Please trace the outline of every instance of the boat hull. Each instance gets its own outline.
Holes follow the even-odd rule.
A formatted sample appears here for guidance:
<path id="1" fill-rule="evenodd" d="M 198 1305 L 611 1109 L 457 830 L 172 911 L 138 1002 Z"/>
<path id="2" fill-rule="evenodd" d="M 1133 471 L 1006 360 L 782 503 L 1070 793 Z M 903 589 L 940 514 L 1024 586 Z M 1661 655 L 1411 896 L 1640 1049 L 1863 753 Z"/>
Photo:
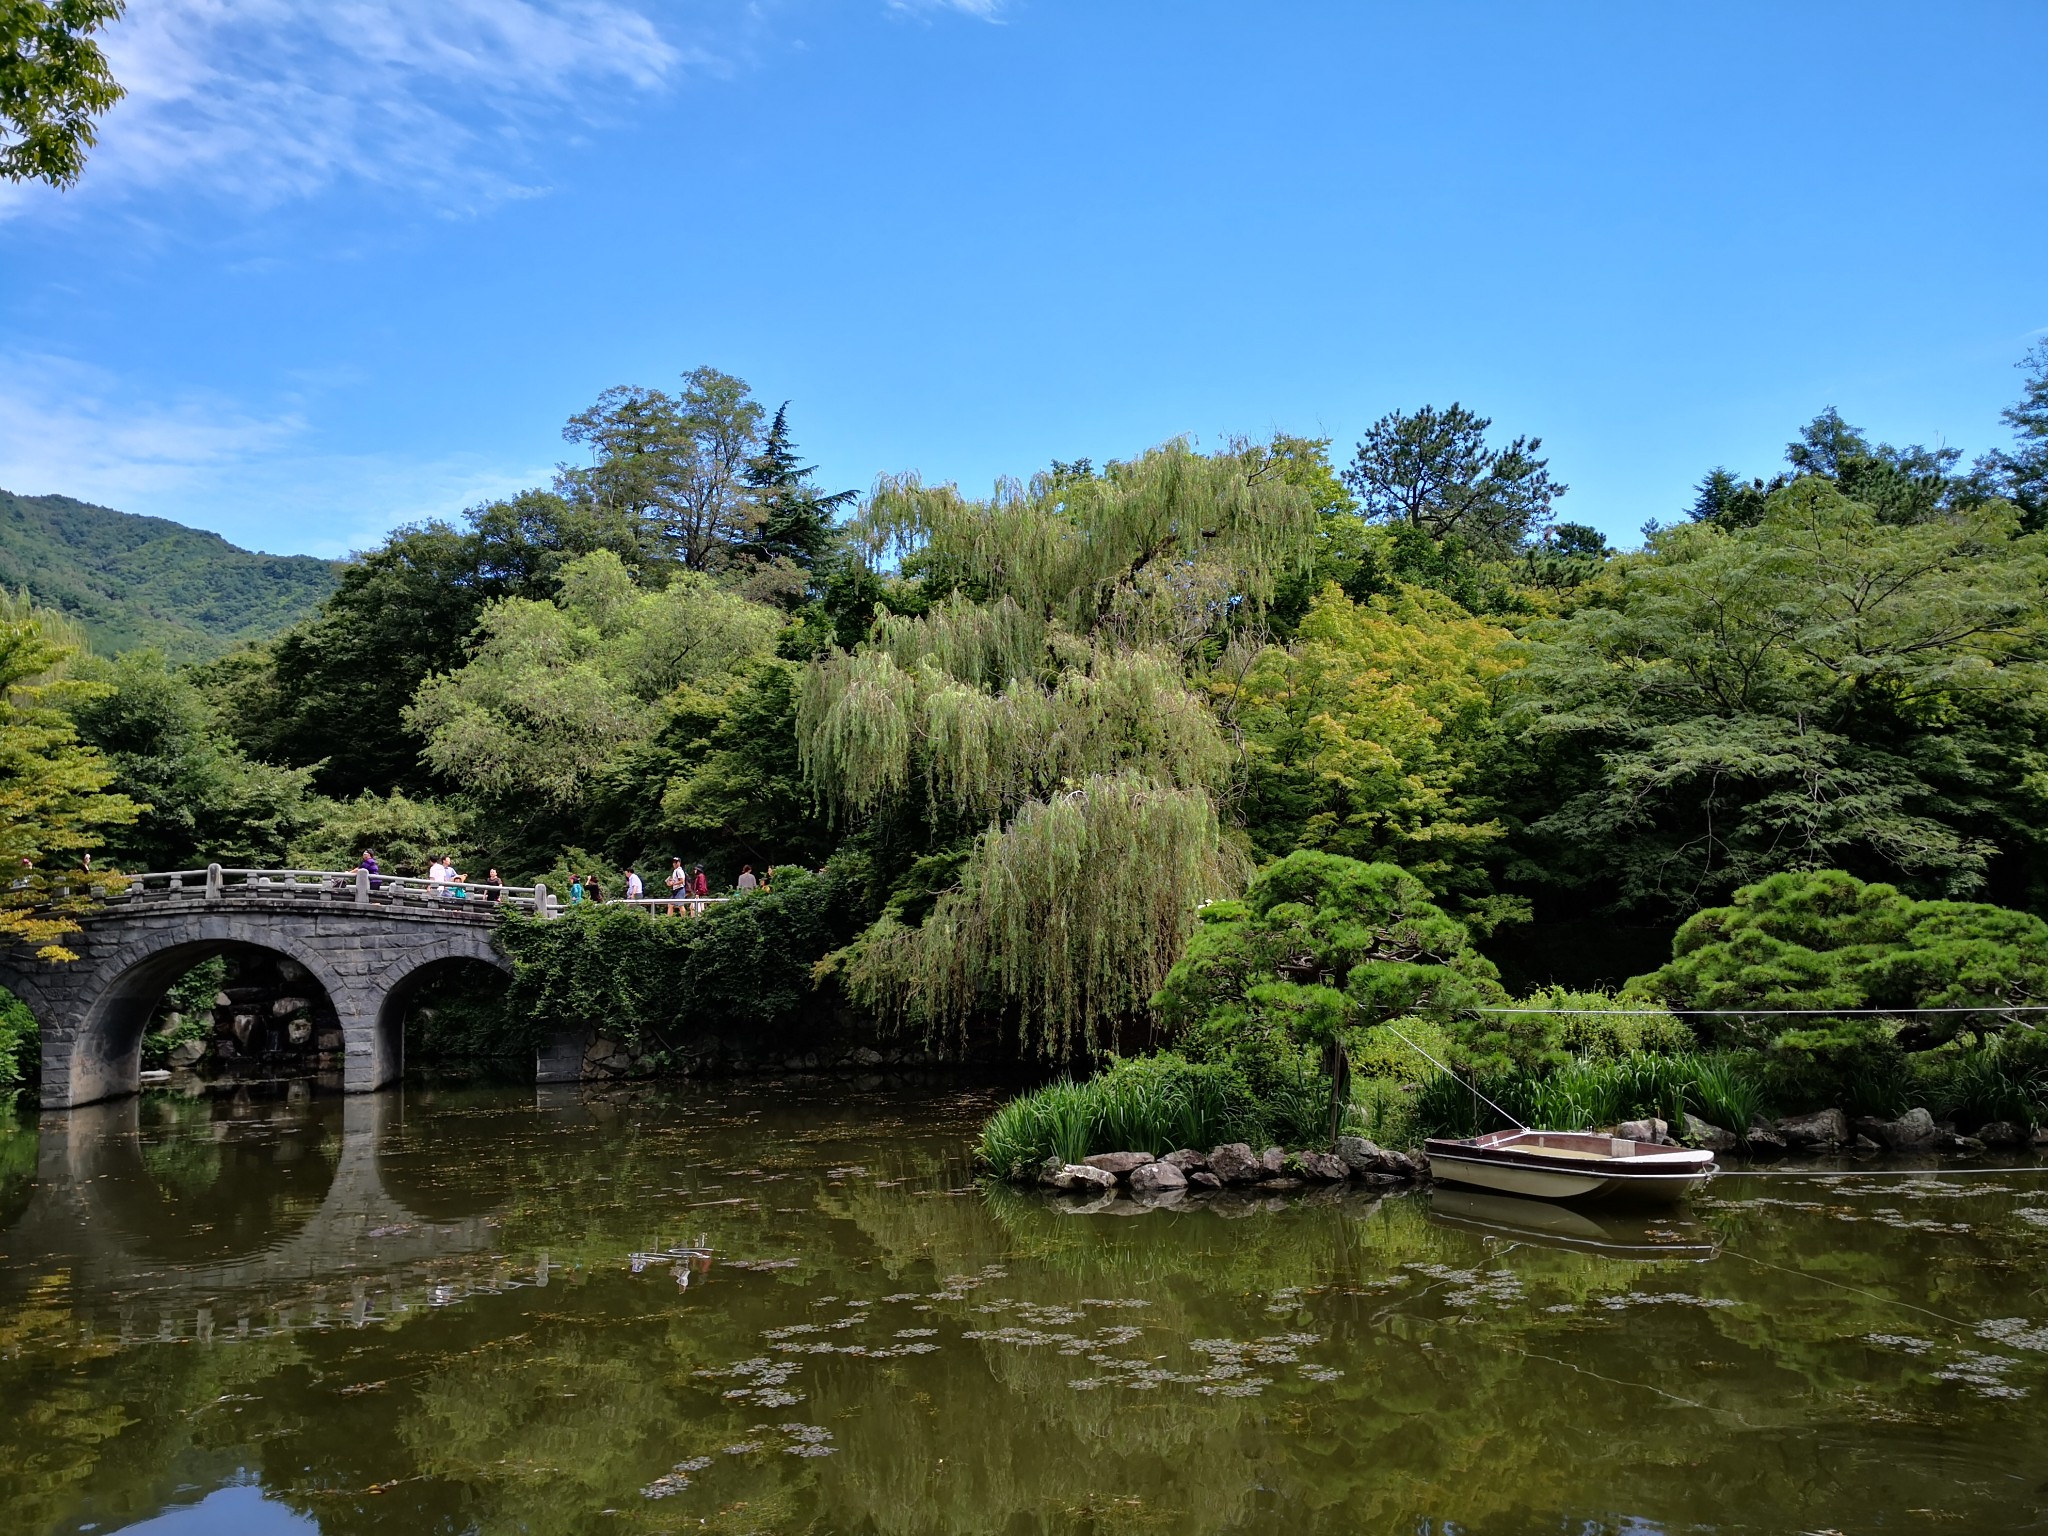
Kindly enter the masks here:
<path id="1" fill-rule="evenodd" d="M 1710 1153 L 1626 1140 L 1597 1133 L 1517 1130 L 1461 1140 L 1431 1139 L 1425 1147 L 1432 1175 L 1438 1181 L 1501 1194 L 1548 1200 L 1630 1199 L 1648 1202 L 1675 1202 L 1717 1172 Z"/>

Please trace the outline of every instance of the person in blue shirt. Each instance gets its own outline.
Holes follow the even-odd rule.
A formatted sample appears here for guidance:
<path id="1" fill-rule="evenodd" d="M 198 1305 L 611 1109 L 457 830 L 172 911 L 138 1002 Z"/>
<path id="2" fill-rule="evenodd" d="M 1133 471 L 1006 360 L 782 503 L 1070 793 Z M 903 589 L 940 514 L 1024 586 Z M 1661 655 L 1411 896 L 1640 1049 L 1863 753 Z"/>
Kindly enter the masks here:
<path id="1" fill-rule="evenodd" d="M 585 889 L 582 876 L 578 875 L 573 877 L 569 890 L 569 899 L 571 904 L 581 904 L 585 898 Z"/>

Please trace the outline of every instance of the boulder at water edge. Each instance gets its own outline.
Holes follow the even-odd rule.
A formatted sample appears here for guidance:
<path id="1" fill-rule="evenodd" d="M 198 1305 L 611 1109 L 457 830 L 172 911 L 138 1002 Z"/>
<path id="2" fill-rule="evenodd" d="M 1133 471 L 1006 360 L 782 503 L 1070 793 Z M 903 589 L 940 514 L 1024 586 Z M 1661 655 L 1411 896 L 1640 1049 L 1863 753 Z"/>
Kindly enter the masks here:
<path id="1" fill-rule="evenodd" d="M 1171 1163 L 1185 1174 L 1208 1170 L 1208 1159 L 1201 1153 L 1188 1149 L 1180 1149 L 1167 1154 L 1161 1161 Z"/>
<path id="2" fill-rule="evenodd" d="M 1082 1160 L 1085 1165 L 1110 1173 L 1113 1177 L 1121 1179 L 1129 1175 L 1136 1169 L 1147 1165 L 1154 1161 L 1151 1155 L 1132 1152 L 1114 1152 L 1092 1155 Z"/>
<path id="3" fill-rule="evenodd" d="M 1245 1143 L 1232 1143 L 1215 1147 L 1208 1155 L 1209 1170 L 1225 1184 L 1243 1184 L 1255 1182 L 1263 1176 L 1265 1171 L 1258 1156 Z"/>
<path id="4" fill-rule="evenodd" d="M 1144 1195 L 1183 1190 L 1188 1186 L 1189 1180 L 1179 1167 L 1169 1161 L 1153 1161 L 1138 1167 L 1129 1173 L 1130 1187 L 1134 1194 Z"/>
<path id="5" fill-rule="evenodd" d="M 1267 1177 L 1278 1177 L 1284 1172 L 1287 1161 L 1287 1154 L 1284 1149 L 1276 1146 L 1269 1146 L 1260 1155 L 1260 1163 Z"/>
<path id="6" fill-rule="evenodd" d="M 1683 1139 L 1692 1146 L 1715 1151 L 1730 1150 L 1736 1146 L 1738 1140 L 1732 1132 L 1686 1112 L 1682 1120 Z"/>
<path id="7" fill-rule="evenodd" d="M 1304 1151 L 1296 1155 L 1296 1163 L 1302 1173 L 1309 1178 L 1325 1182 L 1336 1182 L 1348 1179 L 1350 1170 L 1346 1162 L 1334 1154 L 1318 1151 Z"/>
<path id="8" fill-rule="evenodd" d="M 2021 1145 L 2026 1141 L 2025 1133 L 2019 1125 L 2008 1121 L 1992 1121 L 1981 1126 L 1976 1133 L 1977 1138 L 1988 1147 L 2012 1147 Z"/>
<path id="9" fill-rule="evenodd" d="M 1859 1128 L 1867 1129 L 1874 1138 L 1894 1151 L 1928 1150 L 1936 1144 L 1942 1134 L 1925 1108 L 1915 1107 L 1893 1121 L 1881 1121 L 1869 1126 L 1859 1121 Z"/>
<path id="10" fill-rule="evenodd" d="M 1617 1126 L 1615 1134 L 1622 1139 L 1643 1142 L 1660 1143 L 1668 1139 L 1670 1125 L 1662 1119 L 1653 1117 L 1647 1119 L 1627 1121 Z"/>
<path id="11" fill-rule="evenodd" d="M 1749 1156 L 1757 1158 L 1776 1158 L 1785 1155 L 1788 1149 L 1788 1143 L 1777 1131 L 1760 1120 L 1748 1129 L 1743 1139 L 1743 1148 Z"/>
<path id="12" fill-rule="evenodd" d="M 1113 1191 L 1117 1183 L 1116 1176 L 1104 1170 L 1081 1164 L 1069 1164 L 1063 1166 L 1051 1180 L 1052 1187 L 1065 1192 L 1106 1193 Z"/>
<path id="13" fill-rule="evenodd" d="M 1830 1149 L 1847 1143 L 1852 1138 L 1847 1119 L 1839 1109 L 1830 1108 L 1810 1115 L 1778 1119 L 1776 1123 L 1777 1132 L 1791 1148 L 1803 1149 Z"/>

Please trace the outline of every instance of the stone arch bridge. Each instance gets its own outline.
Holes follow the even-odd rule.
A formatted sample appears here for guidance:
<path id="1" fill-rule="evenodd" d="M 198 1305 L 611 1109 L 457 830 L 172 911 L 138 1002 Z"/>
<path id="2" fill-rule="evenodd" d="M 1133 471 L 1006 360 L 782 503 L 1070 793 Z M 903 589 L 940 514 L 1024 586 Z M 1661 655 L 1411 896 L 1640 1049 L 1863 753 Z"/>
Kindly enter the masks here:
<path id="1" fill-rule="evenodd" d="M 368 1092 L 398 1080 L 403 1068 L 403 999 L 429 969 L 454 961 L 480 962 L 510 972 L 492 939 L 506 908 L 550 913 L 545 887 L 500 889 L 493 900 L 473 888 L 460 897 L 422 881 L 349 873 L 224 870 L 218 865 L 199 871 L 139 877 L 105 895 L 81 921 L 82 933 L 66 941 L 78 959 L 54 964 L 22 953 L 0 953 L 0 981 L 36 1015 L 41 1031 L 41 1101 L 43 1108 L 66 1108 L 138 1091 L 142 1036 L 164 991 L 197 962 L 237 948 L 264 950 L 292 959 L 325 991 L 344 1036 L 344 1086 L 348 1092 Z"/>

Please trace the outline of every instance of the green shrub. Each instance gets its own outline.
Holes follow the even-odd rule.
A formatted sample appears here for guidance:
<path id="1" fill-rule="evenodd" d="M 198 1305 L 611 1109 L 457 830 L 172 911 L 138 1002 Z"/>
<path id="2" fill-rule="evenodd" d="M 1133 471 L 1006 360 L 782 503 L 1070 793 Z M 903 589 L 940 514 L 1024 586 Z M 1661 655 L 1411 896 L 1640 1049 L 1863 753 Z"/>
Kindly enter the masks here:
<path id="1" fill-rule="evenodd" d="M 37 1022 L 25 1004 L 4 988 L 0 988 L 0 1096 L 4 1096 L 35 1075 L 39 1067 L 40 1036 Z"/>
<path id="2" fill-rule="evenodd" d="M 673 917 L 619 904 L 575 906 L 550 921 L 509 915 L 498 940 L 515 967 L 505 1006 L 510 1027 L 535 1040 L 558 1028 L 596 1028 L 634 1049 L 652 1052 L 705 1029 L 765 1032 L 792 1024 L 813 992 L 812 963 L 852 939 L 866 872 L 836 858 L 822 876 L 794 868 L 777 871 L 774 891 L 740 898 L 695 918 Z"/>

